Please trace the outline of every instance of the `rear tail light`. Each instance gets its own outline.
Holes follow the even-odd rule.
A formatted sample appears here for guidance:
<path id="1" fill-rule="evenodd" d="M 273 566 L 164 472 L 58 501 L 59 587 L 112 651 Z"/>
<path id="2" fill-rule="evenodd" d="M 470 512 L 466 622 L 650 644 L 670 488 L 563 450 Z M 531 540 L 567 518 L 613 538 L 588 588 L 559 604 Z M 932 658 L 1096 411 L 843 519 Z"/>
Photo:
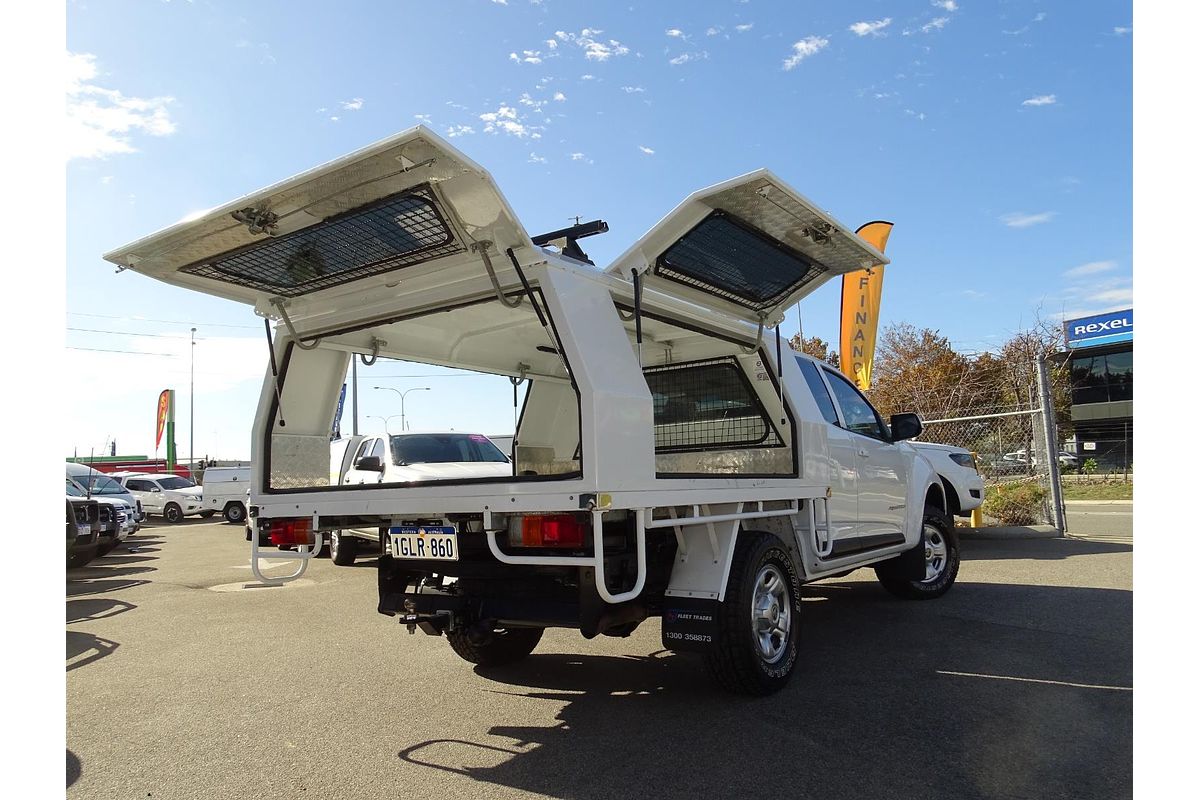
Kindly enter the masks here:
<path id="1" fill-rule="evenodd" d="M 514 517 L 510 532 L 510 542 L 516 543 L 519 539 L 520 546 L 529 547 L 548 547 L 579 548 L 584 545 L 586 524 L 575 515 L 569 514 L 540 514 Z"/>
<path id="2" fill-rule="evenodd" d="M 269 537 L 272 544 L 276 546 L 289 545 L 311 545 L 314 541 L 313 533 L 311 527 L 311 519 L 306 518 L 298 519 L 283 519 L 271 520 Z"/>

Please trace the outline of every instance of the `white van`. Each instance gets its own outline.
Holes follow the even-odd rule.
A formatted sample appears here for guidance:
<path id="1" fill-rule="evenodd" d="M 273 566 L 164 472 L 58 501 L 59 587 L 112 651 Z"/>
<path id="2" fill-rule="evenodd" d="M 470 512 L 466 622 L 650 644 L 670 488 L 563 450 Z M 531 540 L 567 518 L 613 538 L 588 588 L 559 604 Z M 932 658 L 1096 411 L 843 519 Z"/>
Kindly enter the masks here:
<path id="1" fill-rule="evenodd" d="M 219 466 L 207 468 L 203 474 L 201 506 L 204 512 L 221 513 L 227 522 L 238 524 L 245 522 L 247 514 L 245 501 L 250 479 L 250 466 Z"/>

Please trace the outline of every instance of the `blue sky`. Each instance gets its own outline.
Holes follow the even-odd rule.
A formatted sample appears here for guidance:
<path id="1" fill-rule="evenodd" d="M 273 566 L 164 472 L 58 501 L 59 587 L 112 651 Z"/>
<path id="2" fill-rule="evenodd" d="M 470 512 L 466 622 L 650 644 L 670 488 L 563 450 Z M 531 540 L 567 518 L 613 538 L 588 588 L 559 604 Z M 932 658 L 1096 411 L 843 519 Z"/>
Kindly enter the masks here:
<path id="1" fill-rule="evenodd" d="M 181 454 L 188 446 L 189 328 L 196 326 L 196 455 L 249 456 L 249 429 L 267 357 L 259 320 L 244 306 L 175 289 L 132 273 L 114 274 L 101 252 L 423 121 L 490 171 L 532 234 L 561 227 L 574 215 L 607 220 L 612 232 L 584 244 L 597 264 L 606 264 L 693 190 L 765 165 L 849 226 L 879 218 L 893 220 L 882 319 L 937 328 L 965 352 L 992 348 L 1035 317 L 1093 313 L 1132 305 L 1132 13 L 1130 4 L 921 0 L 825 4 L 790 2 L 587 3 L 474 0 L 438 3 L 255 3 L 175 2 L 71 2 L 67 8 L 68 94 L 66 361 L 70 369 L 97 377 L 124 375 L 120 388 L 71 416 L 64 445 L 85 452 L 115 438 L 122 453 L 152 452 L 154 400 L 160 388 L 177 389 Z M 398 389 L 428 384 L 432 391 L 410 395 L 407 410 L 414 427 L 452 427 L 498 433 L 512 429 L 508 383 L 469 378 L 380 378 Z M 837 339 L 838 286 L 830 284 L 802 303 L 805 334 Z M 360 408 L 365 430 L 382 427 L 365 416 L 398 414 L 393 393 L 372 390 L 367 377 Z M 380 364 L 376 375 L 431 375 L 430 367 Z M 794 311 L 783 328 L 789 336 L 799 325 Z"/>

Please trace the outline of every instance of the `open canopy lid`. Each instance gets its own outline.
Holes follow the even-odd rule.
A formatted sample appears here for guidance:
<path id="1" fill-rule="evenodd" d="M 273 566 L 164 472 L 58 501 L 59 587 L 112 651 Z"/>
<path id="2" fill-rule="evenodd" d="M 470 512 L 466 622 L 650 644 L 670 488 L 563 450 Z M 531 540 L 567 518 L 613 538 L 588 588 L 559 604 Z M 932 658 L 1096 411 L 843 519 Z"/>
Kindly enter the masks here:
<path id="1" fill-rule="evenodd" d="M 645 286 L 754 322 L 778 323 L 788 308 L 835 276 L 888 263 L 884 255 L 764 168 L 693 193 L 616 260 L 605 272 L 630 279 L 632 269 L 644 273 Z"/>
<path id="2" fill-rule="evenodd" d="M 487 172 L 423 126 L 418 126 L 104 254 L 106 260 L 178 286 L 267 308 L 271 298 L 304 298 L 309 313 L 336 310 L 385 284 L 394 288 L 398 269 L 404 279 L 436 276 L 439 282 L 484 273 L 475 243 L 491 242 L 491 254 L 533 246 L 527 233 Z"/>

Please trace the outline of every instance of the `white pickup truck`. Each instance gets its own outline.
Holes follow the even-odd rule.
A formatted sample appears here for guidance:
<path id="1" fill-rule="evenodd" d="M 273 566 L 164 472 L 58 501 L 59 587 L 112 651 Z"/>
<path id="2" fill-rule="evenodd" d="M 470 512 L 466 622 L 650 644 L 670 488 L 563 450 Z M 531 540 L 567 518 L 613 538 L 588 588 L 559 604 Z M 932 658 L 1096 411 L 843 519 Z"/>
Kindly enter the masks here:
<path id="1" fill-rule="evenodd" d="M 386 551 L 378 562 L 378 611 L 428 634 L 446 637 L 457 655 L 482 666 L 515 661 L 531 653 L 547 627 L 572 627 L 586 636 L 626 636 L 650 617 L 660 618 L 664 647 L 700 653 L 719 684 L 736 691 L 764 695 L 784 686 L 797 664 L 802 584 L 872 566 L 886 589 L 905 598 L 937 598 L 954 583 L 960 557 L 941 482 L 928 462 L 906 442 L 922 429 L 914 414 L 883 419 L 843 375 L 784 346 L 778 328 L 788 307 L 833 277 L 887 262 L 883 255 L 765 169 L 695 192 L 604 270 L 591 265 L 578 240 L 608 227 L 599 221 L 531 238 L 485 170 L 427 129 L 419 126 L 104 255 L 114 263 L 174 285 L 250 304 L 265 320 L 271 367 L 264 381 L 253 431 L 250 524 L 296 552 L 261 551 L 251 536 L 252 568 L 263 558 L 297 558 L 296 578 L 321 546 L 318 532 L 358 527 L 386 527 Z M 507 475 L 334 486 L 329 471 L 329 432 L 351 358 L 358 354 L 449 366 L 529 381 Z"/>

